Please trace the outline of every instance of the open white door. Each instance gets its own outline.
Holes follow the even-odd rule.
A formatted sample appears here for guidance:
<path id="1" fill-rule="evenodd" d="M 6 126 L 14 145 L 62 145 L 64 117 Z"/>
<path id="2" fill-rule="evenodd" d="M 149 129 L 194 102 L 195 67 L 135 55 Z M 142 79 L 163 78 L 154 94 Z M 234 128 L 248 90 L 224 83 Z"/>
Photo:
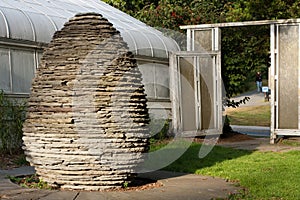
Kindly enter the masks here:
<path id="1" fill-rule="evenodd" d="M 222 129 L 222 114 L 221 89 L 220 68 L 218 65 L 218 54 L 214 53 L 206 54 L 208 53 L 185 52 L 179 52 L 177 53 L 173 53 L 171 57 L 171 84 L 172 118 L 173 130 L 177 133 L 181 133 L 187 136 L 206 134 L 219 134 Z"/>
<path id="2" fill-rule="evenodd" d="M 299 56 L 300 48 L 300 27 L 299 23 L 290 23 L 286 24 L 271 24 L 271 72 L 270 76 L 271 100 L 271 143 L 273 143 L 277 136 L 281 135 L 290 136 L 300 136 L 300 118 L 300 111 L 299 107 L 300 103 L 300 80 L 299 82 L 300 74 L 299 66 L 300 64 L 300 54 Z"/>

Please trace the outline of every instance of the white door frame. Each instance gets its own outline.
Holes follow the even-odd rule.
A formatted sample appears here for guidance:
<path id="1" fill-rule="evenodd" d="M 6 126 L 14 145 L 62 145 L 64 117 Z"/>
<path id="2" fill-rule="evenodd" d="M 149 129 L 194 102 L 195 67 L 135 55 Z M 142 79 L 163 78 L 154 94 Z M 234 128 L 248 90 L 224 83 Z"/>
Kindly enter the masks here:
<path id="1" fill-rule="evenodd" d="M 270 25 L 270 41 L 271 63 L 270 83 L 271 95 L 271 127 L 270 144 L 274 144 L 278 136 L 300 136 L 300 98 L 300 41 L 300 25 L 299 21 L 294 23 L 276 23 Z M 280 37 L 279 26 L 298 26 L 298 49 L 299 47 L 298 56 L 298 129 L 280 129 L 279 124 L 279 79 L 280 59 L 279 61 L 280 55 L 279 48 L 280 42 L 279 44 Z"/>
<path id="2" fill-rule="evenodd" d="M 173 52 L 170 56 L 170 94 L 172 105 L 172 124 L 173 130 L 175 134 L 182 134 L 186 136 L 209 134 L 221 134 L 222 128 L 223 127 L 222 120 L 222 88 L 221 72 L 220 61 L 220 53 L 216 52 L 205 53 L 201 52 Z M 182 111 L 181 93 L 180 70 L 179 59 L 185 57 L 193 58 L 194 62 L 194 83 L 195 101 L 196 115 L 189 120 L 196 120 L 196 125 L 195 130 L 191 131 L 183 131 L 183 122 L 182 113 L 185 111 Z M 201 105 L 201 92 L 199 72 L 201 71 L 201 68 L 199 60 L 202 57 L 208 58 L 209 56 L 212 60 L 213 66 L 213 77 L 212 77 L 214 85 L 213 84 L 212 99 L 212 103 L 214 107 L 213 118 L 213 128 L 205 130 L 201 128 L 201 114 L 202 110 Z"/>

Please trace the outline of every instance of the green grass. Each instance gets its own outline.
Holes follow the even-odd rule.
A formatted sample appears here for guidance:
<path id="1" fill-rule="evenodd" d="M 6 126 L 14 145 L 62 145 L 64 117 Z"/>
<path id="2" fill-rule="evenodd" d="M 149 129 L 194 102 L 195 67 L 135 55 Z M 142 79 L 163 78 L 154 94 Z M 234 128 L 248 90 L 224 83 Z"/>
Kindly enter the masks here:
<path id="1" fill-rule="evenodd" d="M 220 177 L 234 182 L 245 189 L 238 195 L 230 197 L 230 199 L 299 199 L 300 195 L 300 151 L 295 151 L 283 153 L 265 152 L 254 152 L 243 150 L 238 150 L 216 146 L 214 148 L 205 158 L 201 159 L 198 158 L 198 153 L 201 145 L 197 143 L 193 143 L 186 153 L 173 163 L 164 169 L 165 170 L 198 174 Z"/>
<path id="2" fill-rule="evenodd" d="M 300 145 L 299 141 L 295 141 L 287 139 L 284 139 L 280 141 L 282 144 L 296 147 L 300 146 Z"/>
<path id="3" fill-rule="evenodd" d="M 265 105 L 263 106 L 258 106 L 231 108 L 226 111 L 226 113 L 230 121 L 230 124 L 235 125 L 257 126 L 270 126 L 270 122 L 271 116 L 270 111 L 270 107 L 269 105 Z"/>

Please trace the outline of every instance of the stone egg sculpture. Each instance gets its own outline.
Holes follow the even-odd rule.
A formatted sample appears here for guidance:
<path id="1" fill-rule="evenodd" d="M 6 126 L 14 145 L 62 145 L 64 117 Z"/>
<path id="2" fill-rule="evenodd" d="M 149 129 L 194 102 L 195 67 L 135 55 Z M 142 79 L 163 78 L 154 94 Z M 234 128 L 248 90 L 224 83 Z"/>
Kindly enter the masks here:
<path id="1" fill-rule="evenodd" d="M 37 174 L 50 185 L 66 189 L 99 190 L 110 188 L 121 187 L 123 183 L 129 182 L 134 175 L 135 168 L 143 162 L 145 153 L 148 149 L 148 134 L 147 125 L 149 120 L 141 74 L 138 69 L 136 61 L 119 33 L 108 20 L 95 13 L 76 14 L 67 22 L 61 30 L 55 33 L 52 40 L 42 56 L 41 62 L 33 80 L 30 97 L 28 103 L 27 117 L 23 127 L 24 134 L 23 138 L 26 157 L 30 164 L 35 167 Z"/>

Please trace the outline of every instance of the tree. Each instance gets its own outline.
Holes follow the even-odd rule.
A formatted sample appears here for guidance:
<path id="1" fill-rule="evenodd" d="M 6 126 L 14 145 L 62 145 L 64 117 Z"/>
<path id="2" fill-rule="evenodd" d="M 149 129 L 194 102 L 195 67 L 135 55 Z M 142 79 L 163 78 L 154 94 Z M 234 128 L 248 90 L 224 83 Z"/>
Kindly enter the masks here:
<path id="1" fill-rule="evenodd" d="M 223 50 L 222 58 L 222 75 L 228 98 L 229 97 L 242 91 L 246 87 L 245 83 L 254 80 L 254 75 L 256 71 L 261 71 L 265 74 L 267 74 L 270 61 L 269 59 L 270 41 L 270 33 L 269 26 L 255 26 L 251 27 L 229 28 L 222 31 L 222 52 Z M 226 22 L 242 21 L 267 20 L 272 19 L 283 19 L 297 17 L 299 16 L 300 1 L 283 0 L 269 0 L 265 1 L 261 0 L 251 1 L 244 1 L 242 0 L 227 4 Z"/>
<path id="2" fill-rule="evenodd" d="M 222 30 L 222 72 L 223 80 L 227 93 L 228 97 L 245 90 L 245 81 L 250 81 L 249 71 L 256 71 L 258 65 L 263 71 L 267 71 L 268 57 L 268 50 L 265 50 L 265 44 L 269 40 L 265 38 L 266 28 L 254 28 L 256 29 L 250 28 L 238 28 Z M 160 27 L 172 29 L 179 31 L 179 26 L 189 24 L 199 24 L 225 22 L 229 20 L 243 17 L 244 21 L 250 14 L 244 13 L 243 9 L 239 12 L 239 8 L 244 6 L 232 1 L 204 0 L 175 1 L 169 0 L 160 0 L 157 6 L 153 4 L 142 9 L 137 16 L 141 20 L 146 22 L 150 25 L 156 27 Z M 264 36 L 260 38 L 260 34 Z"/>
<path id="3" fill-rule="evenodd" d="M 129 0 L 131 1 L 125 0 L 102 0 L 106 3 L 112 6 L 117 8 L 122 11 L 134 17 L 136 17 L 136 14 L 145 7 L 150 4 L 157 5 L 159 0 L 145 0 L 147 1 L 139 0 Z"/>
<path id="4" fill-rule="evenodd" d="M 140 0 L 131 1 L 117 0 L 104 0 L 107 2 L 130 14 L 149 25 L 159 29 L 163 28 L 178 31 L 183 31 L 179 29 L 179 25 L 201 24 L 225 22 L 260 20 L 300 17 L 300 0 L 252 0 L 250 1 L 242 0 L 158 0 L 152 1 L 148 0 L 144 1 Z M 231 97 L 235 94 L 242 92 L 246 89 L 246 82 L 252 81 L 257 70 L 261 71 L 265 74 L 267 74 L 269 63 L 269 26 L 253 26 L 251 27 L 244 27 L 226 28 L 222 29 L 222 75 L 224 84 L 227 92 L 227 96 Z M 177 40 L 178 35 L 173 34 L 174 39 Z"/>
<path id="5" fill-rule="evenodd" d="M 254 83 L 255 79 L 255 73 L 258 71 L 262 72 L 265 78 L 267 78 L 269 59 L 269 26 L 252 26 L 250 27 L 238 27 L 226 28 L 222 29 L 222 76 L 223 82 L 225 86 L 228 97 L 232 97 L 235 94 L 243 92 L 249 89 L 248 83 Z"/>
<path id="6" fill-rule="evenodd" d="M 214 0 L 161 0 L 156 4 L 151 4 L 145 7 L 138 12 L 137 16 L 139 20 L 143 21 L 149 25 L 155 27 L 161 27 L 170 29 L 180 31 L 179 26 L 182 25 L 191 24 L 212 23 L 216 23 L 225 20 L 223 10 L 225 5 L 227 1 L 221 0 L 222 1 Z"/>

